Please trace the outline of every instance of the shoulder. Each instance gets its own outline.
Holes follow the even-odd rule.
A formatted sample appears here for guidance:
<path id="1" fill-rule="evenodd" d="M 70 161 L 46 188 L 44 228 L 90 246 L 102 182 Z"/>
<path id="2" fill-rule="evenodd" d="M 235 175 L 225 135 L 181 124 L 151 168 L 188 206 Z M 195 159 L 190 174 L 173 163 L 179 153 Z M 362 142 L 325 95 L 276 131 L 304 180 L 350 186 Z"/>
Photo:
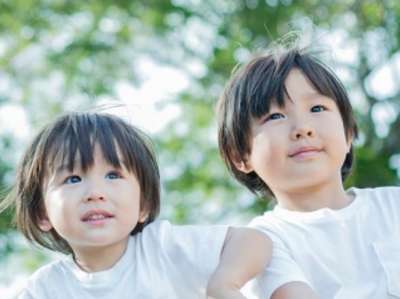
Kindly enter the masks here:
<path id="1" fill-rule="evenodd" d="M 400 187 L 379 187 L 377 188 L 371 188 L 359 189 L 355 188 L 349 189 L 355 192 L 357 202 L 358 200 L 357 207 L 361 208 L 357 214 L 366 224 L 377 223 L 382 227 L 398 227 L 400 224 Z M 366 213 L 361 213 L 362 209 Z"/>
<path id="2" fill-rule="evenodd" d="M 272 210 L 264 213 L 263 215 L 253 218 L 248 225 L 248 227 L 254 228 L 267 234 L 274 242 L 277 236 L 279 240 L 282 235 L 282 230 L 284 230 L 288 224 L 287 222 L 282 220 L 281 218 L 277 216 L 274 210 Z"/>
<path id="3" fill-rule="evenodd" d="M 176 260 L 182 262 L 193 261 L 201 257 L 210 256 L 218 257 L 222 249 L 224 243 L 228 228 L 227 226 L 217 225 L 174 225 L 167 221 L 157 220 L 145 227 L 143 231 L 136 236 L 137 248 L 146 248 L 146 252 L 150 248 L 152 252 L 165 261 L 169 260 L 174 261 Z"/>
<path id="4" fill-rule="evenodd" d="M 43 266 L 34 272 L 32 276 L 31 276 L 29 280 L 38 281 L 40 281 L 44 279 L 46 280 L 52 278 L 59 277 L 57 276 L 63 275 L 66 262 L 65 260 L 57 260 Z"/>
<path id="5" fill-rule="evenodd" d="M 146 226 L 141 233 L 137 234 L 134 238 L 138 240 L 138 242 L 147 247 L 153 245 L 159 247 L 167 244 L 176 237 L 176 226 L 171 224 L 168 220 L 156 220 Z"/>
<path id="6" fill-rule="evenodd" d="M 216 241 L 220 241 L 220 239 L 224 239 L 227 232 L 228 227 L 221 225 L 174 225 L 165 220 L 156 220 L 145 227 L 142 233 L 138 234 L 137 238 L 144 242 L 156 243 L 163 247 L 167 248 L 171 246 L 181 245 L 184 246 L 194 243 L 200 243 L 206 240 L 210 242 Z"/>
<path id="7" fill-rule="evenodd" d="M 248 226 L 253 227 L 268 227 L 273 226 L 278 224 L 279 220 L 279 218 L 277 218 L 274 212 L 274 210 L 270 211 L 266 211 L 263 215 L 257 216 L 251 220 Z"/>
<path id="8" fill-rule="evenodd" d="M 228 227 L 221 226 L 174 225 L 167 221 L 157 220 L 143 228 L 142 232 L 134 236 L 136 240 L 136 256 L 138 253 L 143 257 L 150 257 L 142 259 L 147 261 L 157 267 L 150 267 L 146 264 L 147 271 L 154 272 L 154 268 L 159 269 L 158 274 L 168 281 L 173 282 L 179 281 L 180 287 L 176 288 L 176 292 L 183 294 L 189 292 L 195 293 L 204 291 L 208 278 L 217 265 L 224 242 Z"/>
<path id="9" fill-rule="evenodd" d="M 363 188 L 351 188 L 349 192 L 353 191 L 356 195 L 358 197 L 362 200 L 366 200 L 371 203 L 377 205 L 384 205 L 393 204 L 400 205 L 400 187 L 391 186 L 389 187 Z"/>
<path id="10" fill-rule="evenodd" d="M 65 260 L 58 260 L 43 266 L 37 270 L 31 275 L 27 281 L 23 290 L 21 294 L 28 293 L 35 298 L 51 298 L 47 296 L 52 293 L 60 287 L 65 279 Z"/>

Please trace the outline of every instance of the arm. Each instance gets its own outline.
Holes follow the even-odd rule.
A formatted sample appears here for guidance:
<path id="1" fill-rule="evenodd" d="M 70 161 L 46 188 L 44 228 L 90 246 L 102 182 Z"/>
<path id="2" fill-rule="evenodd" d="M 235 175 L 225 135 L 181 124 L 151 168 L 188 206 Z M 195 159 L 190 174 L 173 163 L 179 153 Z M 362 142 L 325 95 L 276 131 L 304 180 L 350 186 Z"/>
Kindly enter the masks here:
<path id="1" fill-rule="evenodd" d="M 271 298 L 272 299 L 319 299 L 319 298 L 312 289 L 308 285 L 303 282 L 292 282 L 284 285 L 278 288 L 273 294 Z"/>
<path id="2" fill-rule="evenodd" d="M 207 294 L 209 298 L 222 299 L 240 299 L 245 298 L 240 292 L 240 288 L 248 281 L 264 270 L 271 258 L 272 248 L 272 242 L 265 234 L 250 228 L 229 228 L 221 254 L 219 265 L 210 278 L 207 288 Z"/>

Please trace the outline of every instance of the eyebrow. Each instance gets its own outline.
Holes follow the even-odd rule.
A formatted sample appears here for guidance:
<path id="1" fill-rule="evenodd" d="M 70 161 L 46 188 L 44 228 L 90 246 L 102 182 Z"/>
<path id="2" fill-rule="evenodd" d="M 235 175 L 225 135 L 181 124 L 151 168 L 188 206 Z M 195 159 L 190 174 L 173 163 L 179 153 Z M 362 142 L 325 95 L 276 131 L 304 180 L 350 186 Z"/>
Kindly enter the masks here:
<path id="1" fill-rule="evenodd" d="M 53 168 L 54 172 L 57 173 L 65 171 L 71 172 L 70 171 L 69 163 L 62 163 L 64 164 L 60 164 Z M 76 158 L 72 165 L 72 170 L 76 168 L 80 168 L 80 163 Z"/>
<path id="2" fill-rule="evenodd" d="M 323 94 L 317 91 L 314 92 L 308 93 L 307 92 L 307 96 L 314 98 L 323 97 L 330 97 L 328 96 Z"/>
<path id="3" fill-rule="evenodd" d="M 304 94 L 301 94 L 301 98 L 308 100 L 317 100 L 322 98 L 332 100 L 329 95 L 325 95 L 317 91 L 313 91 L 309 92 L 305 92 Z M 286 98 L 290 101 L 291 101 L 291 99 L 290 97 Z"/>
<path id="4" fill-rule="evenodd" d="M 69 163 L 62 163 L 64 164 L 57 165 L 57 166 L 53 168 L 55 173 L 66 171 L 70 172 L 69 165 Z M 107 161 L 105 162 L 108 164 L 113 167 L 120 168 L 125 168 L 129 170 L 129 165 L 126 160 L 122 159 L 117 161 L 119 162 L 119 166 L 113 165 L 111 162 Z M 76 158 L 73 164 L 73 168 L 72 170 L 81 168 L 80 161 L 77 159 Z"/>

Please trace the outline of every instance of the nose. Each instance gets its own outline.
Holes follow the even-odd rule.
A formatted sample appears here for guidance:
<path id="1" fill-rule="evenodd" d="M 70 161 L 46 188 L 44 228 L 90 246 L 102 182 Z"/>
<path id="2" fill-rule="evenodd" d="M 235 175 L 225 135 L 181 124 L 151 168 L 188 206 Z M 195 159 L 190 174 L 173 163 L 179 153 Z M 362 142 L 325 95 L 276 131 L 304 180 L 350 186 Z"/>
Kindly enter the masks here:
<path id="1" fill-rule="evenodd" d="M 93 192 L 89 194 L 86 198 L 86 200 L 87 202 L 92 201 L 104 201 L 105 199 L 104 195 L 101 194 L 96 192 L 96 193 Z"/>
<path id="2" fill-rule="evenodd" d="M 106 196 L 104 191 L 102 191 L 100 184 L 90 183 L 92 184 L 88 184 L 85 196 L 84 195 L 84 199 L 86 202 L 95 201 L 102 201 L 106 200 Z"/>
<path id="3" fill-rule="evenodd" d="M 301 123 L 294 126 L 291 132 L 291 139 L 294 140 L 298 140 L 302 138 L 310 138 L 315 137 L 316 132 L 314 127 L 307 123 Z"/>

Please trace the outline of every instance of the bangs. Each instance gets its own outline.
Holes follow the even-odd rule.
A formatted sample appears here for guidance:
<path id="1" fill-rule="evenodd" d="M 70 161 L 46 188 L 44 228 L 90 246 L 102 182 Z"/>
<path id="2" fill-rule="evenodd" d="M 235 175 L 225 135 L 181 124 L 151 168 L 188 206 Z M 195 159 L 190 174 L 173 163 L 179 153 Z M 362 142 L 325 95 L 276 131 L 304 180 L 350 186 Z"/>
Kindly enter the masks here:
<path id="1" fill-rule="evenodd" d="M 294 68 L 299 69 L 307 79 L 315 90 L 322 95 L 330 98 L 338 104 L 341 109 L 341 100 L 345 95 L 345 90 L 340 81 L 330 69 L 316 58 L 303 55 L 298 51 L 294 51 L 288 53 L 282 57 L 275 57 L 272 59 L 262 59 L 256 60 L 243 71 L 248 73 L 246 80 L 246 96 L 249 107 L 249 112 L 252 117 L 256 118 L 260 118 L 269 112 L 272 104 L 276 104 L 278 107 L 283 108 L 286 100 L 291 99 L 285 86 L 285 82 L 290 72 Z"/>
<path id="2" fill-rule="evenodd" d="M 151 144 L 151 140 L 142 132 L 119 117 L 108 114 L 72 112 L 58 118 L 44 127 L 34 139 L 25 153 L 17 171 L 17 180 L 10 198 L 16 205 L 16 222 L 18 227 L 27 239 L 49 249 L 73 254 L 72 249 L 66 240 L 53 228 L 49 231 L 43 231 L 40 226 L 40 222 L 44 218 L 46 210 L 44 204 L 48 180 L 48 176 L 62 169 L 72 171 L 77 168 L 86 172 L 95 166 L 95 151 L 100 150 L 106 163 L 108 163 L 118 169 L 123 167 L 128 171 L 135 175 L 140 187 L 140 209 L 147 213 L 145 221 L 137 224 L 129 234 L 133 235 L 139 232 L 156 218 L 159 213 L 160 205 L 160 177 L 157 162 Z"/>
<path id="3" fill-rule="evenodd" d="M 81 169 L 85 172 L 93 166 L 94 162 L 94 150 L 97 143 L 99 147 L 104 158 L 108 163 L 116 168 L 121 168 L 123 164 L 130 172 L 136 173 L 136 162 L 126 149 L 126 143 L 129 143 L 129 138 L 124 138 L 125 133 L 123 127 L 118 125 L 113 121 L 107 118 L 89 114 L 78 117 L 72 117 L 68 116 L 64 117 L 50 133 L 47 139 L 53 141 L 45 148 L 48 148 L 46 168 L 53 174 L 60 166 L 72 172 L 77 168 Z"/>
<path id="4" fill-rule="evenodd" d="M 249 92 L 247 97 L 249 106 L 250 115 L 255 118 L 260 118 L 269 112 L 272 104 L 276 104 L 278 107 L 283 108 L 285 104 L 286 99 L 290 98 L 285 86 L 285 81 L 290 71 L 295 63 L 295 56 L 286 56 L 283 61 L 267 60 L 257 60 L 249 66 L 251 75 L 246 78 L 248 81 L 248 88 Z"/>

